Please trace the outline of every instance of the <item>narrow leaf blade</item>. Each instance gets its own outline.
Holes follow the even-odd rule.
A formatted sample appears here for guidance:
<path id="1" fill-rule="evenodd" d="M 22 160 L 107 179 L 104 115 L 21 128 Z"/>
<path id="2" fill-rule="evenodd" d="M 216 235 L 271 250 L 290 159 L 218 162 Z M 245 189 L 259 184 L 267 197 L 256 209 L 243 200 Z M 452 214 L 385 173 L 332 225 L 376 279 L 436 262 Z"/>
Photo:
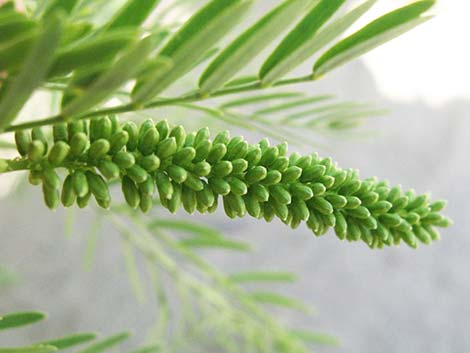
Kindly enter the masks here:
<path id="1" fill-rule="evenodd" d="M 60 350 L 65 349 L 86 343 L 96 339 L 97 335 L 96 333 L 80 333 L 78 334 L 70 335 L 62 338 L 41 342 L 40 345 L 47 345 L 55 347 Z"/>
<path id="2" fill-rule="evenodd" d="M 221 87 L 233 77 L 236 73 L 242 69 L 248 64 L 295 20 L 312 2 L 311 0 L 290 0 L 284 2 L 269 13 L 251 27 L 228 46 L 208 67 L 202 75 L 199 82 L 200 89 L 205 93 L 210 93 Z"/>
<path id="3" fill-rule="evenodd" d="M 95 343 L 84 350 L 80 351 L 80 353 L 100 353 L 107 350 L 112 348 L 120 344 L 126 340 L 131 336 L 131 332 L 124 332 L 109 337 L 100 341 L 96 343 Z"/>
<path id="4" fill-rule="evenodd" d="M 132 27 L 134 28 L 140 26 L 147 18 L 160 2 L 160 0 L 148 0 L 144 1 L 140 0 L 128 0 L 125 5 L 121 7 L 117 13 L 110 21 L 105 27 L 107 31 L 112 30 L 119 28 Z"/>
<path id="5" fill-rule="evenodd" d="M 196 235 L 198 236 L 216 238 L 221 238 L 224 236 L 219 231 L 213 228 L 206 225 L 194 222 L 187 221 L 181 220 L 160 219 L 153 222 L 149 225 L 150 229 L 159 228 L 165 228 L 170 230 L 174 230 L 181 231 Z"/>
<path id="6" fill-rule="evenodd" d="M 310 42 L 318 31 L 339 9 L 345 2 L 345 0 L 321 0 L 287 36 L 275 50 L 262 66 L 259 75 L 264 85 L 270 85 L 305 61 L 314 53 L 310 48 Z"/>
<path id="7" fill-rule="evenodd" d="M 296 276 L 294 274 L 287 272 L 275 272 L 269 271 L 271 272 L 261 271 L 250 271 L 248 272 L 241 272 L 230 275 L 230 279 L 238 283 L 257 282 L 293 282 L 296 280 Z"/>
<path id="8" fill-rule="evenodd" d="M 10 329 L 28 325 L 33 324 L 46 318 L 46 314 L 39 312 L 22 312 L 20 313 L 14 313 L 10 314 L 0 317 L 0 330 Z"/>
<path id="9" fill-rule="evenodd" d="M 0 348 L 0 353 L 49 353 L 57 351 L 57 348 L 53 346 L 44 346 L 41 345 L 37 346 L 22 347 L 12 348 Z"/>
<path id="10" fill-rule="evenodd" d="M 360 30 L 336 44 L 318 59 L 314 66 L 314 77 L 317 78 L 338 67 L 395 38 L 429 19 L 429 17 L 421 17 L 422 14 L 431 8 L 434 4 L 436 0 L 423 0 L 401 8 L 387 14 L 372 22 Z"/>

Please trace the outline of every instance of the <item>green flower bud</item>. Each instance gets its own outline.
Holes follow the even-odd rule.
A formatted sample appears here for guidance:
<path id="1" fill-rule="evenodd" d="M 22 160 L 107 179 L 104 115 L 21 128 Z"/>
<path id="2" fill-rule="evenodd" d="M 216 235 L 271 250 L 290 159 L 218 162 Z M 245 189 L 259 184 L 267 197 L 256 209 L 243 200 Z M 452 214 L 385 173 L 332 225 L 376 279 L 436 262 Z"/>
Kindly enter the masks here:
<path id="1" fill-rule="evenodd" d="M 217 194 L 224 196 L 230 193 L 231 189 L 229 183 L 223 179 L 219 178 L 210 178 L 209 180 L 209 184 L 212 190 Z"/>
<path id="2" fill-rule="evenodd" d="M 82 133 L 77 133 L 71 138 L 70 143 L 71 151 L 71 155 L 76 156 L 83 154 L 88 146 L 89 142 L 86 134 Z"/>
<path id="3" fill-rule="evenodd" d="M 53 147 L 51 149 L 48 156 L 48 160 L 50 164 L 54 166 L 58 166 L 62 164 L 65 160 L 69 154 L 71 149 L 69 145 L 66 142 L 60 141 L 56 143 L 55 143 Z"/>
<path id="4" fill-rule="evenodd" d="M 87 207 L 89 203 L 89 201 L 91 197 L 91 192 L 90 192 L 85 195 L 86 196 L 81 197 L 77 197 L 77 204 L 79 208 L 83 209 Z"/>
<path id="5" fill-rule="evenodd" d="M 130 121 L 127 121 L 122 127 L 123 131 L 127 132 L 129 137 L 128 141 L 126 145 L 128 151 L 134 151 L 137 149 L 139 140 L 139 130 L 137 126 L 134 122 Z"/>
<path id="6" fill-rule="evenodd" d="M 185 147 L 180 150 L 174 154 L 173 158 L 173 162 L 176 164 L 184 166 L 192 162 L 192 161 L 196 156 L 196 150 L 192 147 Z"/>
<path id="7" fill-rule="evenodd" d="M 174 137 L 170 137 L 162 141 L 157 145 L 156 152 L 157 156 L 161 159 L 164 159 L 169 157 L 173 155 L 177 150 L 177 146 L 176 141 Z"/>
<path id="8" fill-rule="evenodd" d="M 300 180 L 302 182 L 307 182 L 316 181 L 318 180 L 325 175 L 326 169 L 326 167 L 322 165 L 313 165 L 315 166 L 310 166 L 304 169 L 303 170 Z"/>
<path id="9" fill-rule="evenodd" d="M 194 146 L 198 147 L 200 144 L 208 140 L 210 136 L 210 133 L 209 128 L 205 127 L 200 129 L 199 129 L 195 137 L 194 142 Z"/>
<path id="10" fill-rule="evenodd" d="M 233 160 L 239 158 L 244 158 L 246 155 L 248 151 L 248 143 L 242 138 L 244 137 L 236 137 L 232 138 L 227 146 L 227 152 L 225 158 L 229 160 Z"/>
<path id="11" fill-rule="evenodd" d="M 446 207 L 447 203 L 445 200 L 440 200 L 436 201 L 430 205 L 430 210 L 433 212 L 439 212 L 443 210 Z"/>
<path id="12" fill-rule="evenodd" d="M 150 196 L 146 194 L 142 194 L 141 196 L 140 205 L 139 205 L 142 212 L 144 213 L 148 213 L 151 209 L 153 205 L 153 198 Z"/>
<path id="13" fill-rule="evenodd" d="M 268 189 L 264 186 L 260 184 L 255 184 L 251 186 L 250 187 L 250 193 L 254 195 L 259 202 L 267 202 L 269 198 L 269 193 Z"/>
<path id="14" fill-rule="evenodd" d="M 141 199 L 140 198 L 140 194 L 138 189 L 136 185 L 132 179 L 125 175 L 122 179 L 122 191 L 125 199 L 128 205 L 133 209 L 137 209 L 137 207 L 139 207 Z"/>
<path id="15" fill-rule="evenodd" d="M 259 162 L 261 160 L 262 154 L 261 148 L 258 146 L 256 146 L 250 150 L 245 157 L 245 159 L 248 163 L 250 167 L 252 166 L 256 166 Z"/>
<path id="16" fill-rule="evenodd" d="M 197 206 L 197 202 L 196 193 L 193 189 L 189 188 L 190 187 L 183 186 L 182 193 L 182 201 L 184 209 L 190 214 L 194 214 L 196 210 Z"/>
<path id="17" fill-rule="evenodd" d="M 247 185 L 244 182 L 237 178 L 233 177 L 229 179 L 230 188 L 232 193 L 236 195 L 241 196 L 245 195 L 248 191 Z"/>
<path id="18" fill-rule="evenodd" d="M 103 160 L 99 162 L 98 168 L 100 172 L 106 179 L 111 180 L 118 178 L 120 175 L 120 170 L 118 166 L 114 163 L 108 160 Z"/>
<path id="19" fill-rule="evenodd" d="M 343 208 L 350 209 L 354 209 L 358 207 L 362 204 L 361 199 L 357 198 L 359 197 L 351 196 L 346 196 L 347 203 L 345 207 Z"/>
<path id="20" fill-rule="evenodd" d="M 211 172 L 211 165 L 208 163 L 204 161 L 195 164 L 193 170 L 194 173 L 199 176 L 202 177 L 208 176 Z"/>
<path id="21" fill-rule="evenodd" d="M 403 221 L 401 217 L 397 214 L 393 213 L 388 213 L 390 214 L 384 214 L 379 216 L 379 220 L 385 225 L 394 228 L 400 226 L 400 225 Z"/>
<path id="22" fill-rule="evenodd" d="M 320 196 L 324 195 L 326 191 L 326 186 L 321 183 L 315 183 L 311 185 L 311 188 L 313 192 L 314 196 Z"/>
<path id="23" fill-rule="evenodd" d="M 140 166 L 136 164 L 126 170 L 127 175 L 136 183 L 138 184 L 142 183 L 147 180 L 149 176 L 146 170 L 144 169 Z"/>
<path id="24" fill-rule="evenodd" d="M 79 198 L 82 198 L 86 196 L 89 192 L 89 188 L 88 181 L 84 172 L 80 171 L 76 171 L 72 176 L 74 190 L 76 194 Z"/>
<path id="25" fill-rule="evenodd" d="M 379 199 L 379 195 L 376 192 L 370 191 L 361 195 L 361 201 L 363 205 L 368 207 L 375 204 Z"/>
<path id="26" fill-rule="evenodd" d="M 362 206 L 359 206 L 358 208 L 352 209 L 348 211 L 348 215 L 352 216 L 353 217 L 362 219 L 367 218 L 370 216 L 370 212 L 369 211 L 366 207 Z"/>
<path id="27" fill-rule="evenodd" d="M 39 171 L 34 170 L 30 170 L 28 177 L 28 181 L 29 181 L 31 185 L 35 185 L 36 186 L 41 184 L 42 182 L 42 173 Z"/>
<path id="28" fill-rule="evenodd" d="M 124 131 L 116 131 L 112 136 L 109 141 L 110 143 L 110 154 L 115 154 L 122 150 L 127 144 L 129 141 L 129 136 L 128 132 Z"/>
<path id="29" fill-rule="evenodd" d="M 157 172 L 156 175 L 156 183 L 160 196 L 161 199 L 167 199 L 167 200 L 171 198 L 173 194 L 173 186 L 170 179 L 165 173 L 161 172 Z"/>
<path id="30" fill-rule="evenodd" d="M 227 204 L 228 204 L 231 215 L 229 214 L 228 213 L 229 217 L 234 218 L 237 216 L 242 217 L 246 214 L 246 207 L 242 197 L 231 193 L 223 197 L 224 203 L 224 207 L 226 203 Z"/>
<path id="31" fill-rule="evenodd" d="M 391 209 L 393 205 L 389 202 L 387 201 L 379 201 L 373 204 L 374 205 L 369 206 L 369 209 L 372 213 L 377 214 L 382 214 L 386 213 Z"/>
<path id="32" fill-rule="evenodd" d="M 347 201 L 346 197 L 340 195 L 332 194 L 327 194 L 326 196 L 325 194 L 325 199 L 332 204 L 335 209 L 340 209 L 346 206 L 348 201 Z"/>
<path id="33" fill-rule="evenodd" d="M 31 141 L 31 139 L 30 135 L 27 131 L 23 130 L 20 130 L 15 132 L 15 140 L 17 149 L 21 156 L 25 157 L 28 153 Z"/>
<path id="34" fill-rule="evenodd" d="M 423 227 L 423 229 L 427 231 L 427 232 L 431 237 L 433 241 L 437 241 L 440 240 L 440 236 L 439 232 L 430 225 L 426 224 L 425 224 L 421 226 Z"/>
<path id="35" fill-rule="evenodd" d="M 155 128 L 154 123 L 152 119 L 146 119 L 141 125 L 139 129 L 139 140 L 141 140 L 144 136 L 148 130 Z"/>
<path id="36" fill-rule="evenodd" d="M 207 162 L 214 163 L 220 161 L 225 155 L 227 151 L 227 148 L 225 144 L 219 143 L 215 144 L 215 142 L 212 146 L 207 158 Z"/>
<path id="37" fill-rule="evenodd" d="M 267 186 L 269 186 L 277 184 L 281 181 L 282 177 L 282 175 L 279 171 L 275 170 L 270 170 L 262 181 L 263 184 Z"/>
<path id="38" fill-rule="evenodd" d="M 393 205 L 392 210 L 394 211 L 398 211 L 407 207 L 409 200 L 407 196 L 400 196 L 394 203 L 393 201 Z"/>
<path id="39" fill-rule="evenodd" d="M 194 159 L 194 162 L 200 162 L 206 159 L 208 156 L 212 148 L 212 144 L 210 141 L 206 140 L 207 141 L 202 141 L 196 149 L 196 155 Z"/>
<path id="40" fill-rule="evenodd" d="M 232 173 L 233 167 L 231 162 L 229 161 L 221 161 L 219 162 L 218 162 L 214 165 L 212 167 L 211 175 L 218 178 L 222 178 Z"/>
<path id="41" fill-rule="evenodd" d="M 296 166 L 291 166 L 283 172 L 282 177 L 282 182 L 285 183 L 291 183 L 295 181 L 300 177 L 302 173 L 302 169 Z"/>
<path id="42" fill-rule="evenodd" d="M 272 169 L 274 169 L 280 171 L 281 173 L 285 171 L 289 166 L 289 160 L 288 158 L 283 156 L 284 157 L 278 157 L 270 167 Z M 297 168 L 299 167 L 294 167 Z"/>
<path id="43" fill-rule="evenodd" d="M 179 184 L 183 183 L 187 178 L 188 176 L 188 172 L 183 168 L 179 166 L 174 165 L 170 165 L 167 169 L 168 174 L 172 180 Z"/>
<path id="44" fill-rule="evenodd" d="M 149 155 L 153 153 L 157 144 L 159 141 L 159 134 L 155 127 L 154 127 L 152 122 L 152 126 L 146 130 L 143 134 L 140 139 L 138 148 L 141 153 L 145 156 Z"/>
<path id="45" fill-rule="evenodd" d="M 156 125 L 156 127 L 159 133 L 161 141 L 162 140 L 168 138 L 169 133 L 170 129 L 169 125 L 167 120 L 161 120 L 163 121 L 159 121 Z"/>
<path id="46" fill-rule="evenodd" d="M 93 195 L 94 195 L 97 200 L 110 200 L 111 198 L 108 186 L 102 177 L 95 173 L 88 170 L 85 174 L 88 182 L 89 188 L 89 189 Z"/>
<path id="47" fill-rule="evenodd" d="M 420 241 L 424 244 L 428 245 L 432 243 L 432 238 L 431 236 L 423 227 L 419 226 L 414 226 L 413 228 L 413 232 Z"/>
<path id="48" fill-rule="evenodd" d="M 108 140 L 102 139 L 98 139 L 92 143 L 88 151 L 88 154 L 89 158 L 96 160 L 101 158 L 107 155 L 107 154 L 110 150 L 110 144 Z"/>
<path id="49" fill-rule="evenodd" d="M 193 132 L 189 134 L 188 134 L 185 139 L 184 147 L 193 147 L 194 145 L 195 135 L 197 135 Z"/>
<path id="50" fill-rule="evenodd" d="M 38 140 L 35 140 L 30 143 L 28 150 L 28 157 L 33 163 L 38 162 L 41 160 L 46 150 L 46 147 L 43 142 L 42 142 Z"/>
<path id="51" fill-rule="evenodd" d="M 314 194 L 313 193 L 312 189 L 306 185 L 299 183 L 294 183 L 289 186 L 289 190 L 292 195 L 302 200 L 307 200 L 312 198 Z"/>
<path id="52" fill-rule="evenodd" d="M 72 175 L 68 175 L 65 179 L 62 189 L 61 197 L 61 201 L 64 207 L 71 207 L 76 201 L 77 196 L 74 190 L 73 182 L 73 178 Z"/>
<path id="53" fill-rule="evenodd" d="M 92 143 L 97 140 L 102 139 L 109 139 L 111 136 L 113 132 L 113 125 L 111 120 L 106 116 L 105 117 L 101 117 L 96 119 L 92 119 L 90 125 L 90 139 Z"/>
<path id="54" fill-rule="evenodd" d="M 53 210 L 57 209 L 60 203 L 60 198 L 58 190 L 56 189 L 49 188 L 46 184 L 43 184 L 43 187 L 42 187 L 44 199 L 46 205 L 49 209 Z"/>
<path id="55" fill-rule="evenodd" d="M 273 164 L 275 162 L 279 155 L 279 151 L 278 151 L 277 147 L 268 147 L 264 152 L 261 159 L 259 163 L 260 164 L 264 166 L 269 166 Z"/>
<path id="56" fill-rule="evenodd" d="M 174 137 L 176 142 L 177 147 L 178 149 L 183 147 L 185 142 L 186 137 L 186 133 L 184 127 L 180 125 L 179 126 L 175 126 L 170 132 L 170 137 Z"/>
<path id="57" fill-rule="evenodd" d="M 245 172 L 248 167 L 248 163 L 246 160 L 242 159 L 237 159 L 232 161 L 232 168 L 233 166 L 232 174 L 240 174 L 244 172 Z"/>
<path id="58" fill-rule="evenodd" d="M 428 204 L 429 202 L 429 195 L 427 194 L 426 194 L 415 197 L 413 200 L 409 202 L 406 208 L 408 210 L 412 210 Z"/>
<path id="59" fill-rule="evenodd" d="M 80 133 L 85 133 L 86 135 L 86 126 L 83 122 L 79 120 L 80 121 L 74 121 L 67 124 L 67 134 L 69 138 L 72 138 L 75 134 Z"/>
<path id="60" fill-rule="evenodd" d="M 169 199 L 168 204 L 168 208 L 171 213 L 175 213 L 178 211 L 181 206 L 182 196 L 182 186 L 179 184 L 173 184 L 173 194 L 171 198 Z"/>
<path id="61" fill-rule="evenodd" d="M 199 191 L 203 190 L 204 186 L 203 182 L 195 175 L 191 173 L 188 173 L 187 176 L 186 180 L 184 182 L 185 185 L 189 188 L 195 191 Z"/>
<path id="62" fill-rule="evenodd" d="M 119 168 L 123 169 L 127 169 L 132 167 L 135 163 L 135 159 L 134 155 L 128 152 L 122 151 L 120 151 L 113 156 L 113 161 Z"/>
<path id="63" fill-rule="evenodd" d="M 292 212 L 296 218 L 297 218 L 301 221 L 306 221 L 308 220 L 310 216 L 310 212 L 307 205 L 305 201 L 298 199 L 293 199 L 291 206 Z"/>
<path id="64" fill-rule="evenodd" d="M 99 207 L 104 208 L 102 209 L 108 210 L 110 209 L 111 203 L 110 199 L 99 199 L 95 197 L 97 203 Z"/>
<path id="65" fill-rule="evenodd" d="M 267 174 L 267 170 L 265 167 L 261 166 L 256 166 L 247 171 L 246 175 L 245 176 L 245 181 L 249 184 L 253 184 L 258 182 L 266 178 Z"/>
<path id="66" fill-rule="evenodd" d="M 253 217 L 258 219 L 261 215 L 261 206 L 259 202 L 254 195 L 245 195 L 243 198 L 244 200 L 247 212 Z"/>
<path id="67" fill-rule="evenodd" d="M 289 157 L 289 164 L 292 165 L 296 165 L 298 160 L 302 157 L 298 152 L 296 152 L 292 153 Z M 301 168 L 304 169 L 306 168 Z"/>
<path id="68" fill-rule="evenodd" d="M 303 170 L 308 168 L 311 166 L 312 162 L 312 157 L 309 155 L 299 158 L 296 162 L 295 165 Z"/>
<path id="69" fill-rule="evenodd" d="M 110 115 L 109 118 L 111 122 L 111 135 L 115 135 L 117 133 L 121 131 L 121 128 L 119 119 L 117 115 Z"/>
<path id="70" fill-rule="evenodd" d="M 48 143 L 47 139 L 41 127 L 36 127 L 32 129 L 31 135 L 32 137 L 32 141 L 40 141 L 44 144 L 45 148 L 45 151 L 47 151 Z"/>
<path id="71" fill-rule="evenodd" d="M 309 206 L 310 206 L 322 214 L 327 215 L 332 214 L 334 210 L 333 207 L 328 201 L 321 197 L 314 197 L 308 201 Z"/>
<path id="72" fill-rule="evenodd" d="M 274 209 L 272 205 L 269 203 L 267 202 L 263 204 L 263 211 L 262 211 L 265 221 L 269 223 L 270 222 L 272 221 L 276 214 Z"/>
<path id="73" fill-rule="evenodd" d="M 213 141 L 213 144 L 222 144 L 226 145 L 229 143 L 230 139 L 230 132 L 226 130 L 225 131 L 219 132 L 215 137 Z"/>
<path id="74" fill-rule="evenodd" d="M 342 212 L 338 211 L 334 213 L 336 220 L 334 229 L 336 234 L 340 240 L 342 240 L 346 239 L 347 233 L 347 223 L 345 218 Z"/>
<path id="75" fill-rule="evenodd" d="M 58 175 L 54 169 L 45 169 L 42 174 L 43 182 L 48 188 L 49 189 L 57 190 L 59 189 L 61 185 L 61 181 Z"/>
<path id="76" fill-rule="evenodd" d="M 143 168 L 148 172 L 151 173 L 157 170 L 160 166 L 160 160 L 156 155 L 152 154 L 139 159 L 139 165 Z"/>
<path id="77" fill-rule="evenodd" d="M 55 143 L 60 142 L 58 141 L 67 142 L 69 141 L 68 128 L 66 123 L 58 123 L 53 126 L 53 138 Z"/>
<path id="78" fill-rule="evenodd" d="M 269 203 L 272 205 L 276 215 L 279 218 L 283 221 L 287 221 L 289 214 L 289 210 L 287 205 L 279 202 L 275 199 L 270 199 Z"/>
<path id="79" fill-rule="evenodd" d="M 215 197 L 213 192 L 207 183 L 203 183 L 203 189 L 200 191 L 196 193 L 197 201 L 199 205 L 200 203 L 203 207 L 207 208 L 211 207 L 214 203 L 215 201 Z"/>
<path id="80" fill-rule="evenodd" d="M 286 205 L 291 203 L 291 196 L 290 194 L 283 186 L 279 185 L 275 185 L 270 188 L 270 193 L 273 198 L 279 203 L 282 204 L 286 204 Z"/>
<path id="81" fill-rule="evenodd" d="M 142 196 L 142 194 L 148 195 L 153 197 L 156 191 L 156 186 L 155 181 L 154 179 L 149 177 L 146 181 L 138 185 L 139 190 Z"/>

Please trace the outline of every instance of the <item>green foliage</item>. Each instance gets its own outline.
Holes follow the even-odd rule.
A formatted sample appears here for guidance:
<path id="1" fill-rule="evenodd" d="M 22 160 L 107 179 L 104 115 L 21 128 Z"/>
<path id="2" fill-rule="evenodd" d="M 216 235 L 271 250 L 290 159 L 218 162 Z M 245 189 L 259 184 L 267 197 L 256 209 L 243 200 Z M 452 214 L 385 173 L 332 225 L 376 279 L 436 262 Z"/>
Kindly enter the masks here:
<path id="1" fill-rule="evenodd" d="M 89 343 L 91 344 L 79 353 L 106 353 L 114 347 L 119 345 L 130 337 L 130 333 L 125 332 L 108 337 L 99 341 L 95 341 L 97 337 L 97 333 L 82 333 L 72 334 L 68 336 L 34 343 L 28 346 L 20 347 L 0 347 L 0 353 L 40 353 L 59 352 Z M 6 315 L 0 316 L 0 336 L 2 330 L 15 329 L 28 325 L 34 324 L 45 319 L 46 315 L 39 312 L 25 312 L 21 313 L 11 313 Z M 149 346 L 140 348 L 137 352 L 155 353 L 160 350 L 160 346 Z"/>
<path id="2" fill-rule="evenodd" d="M 131 208 L 139 208 L 148 213 L 158 192 L 161 205 L 173 213 L 183 207 L 189 214 L 214 212 L 221 201 L 227 217 L 234 218 L 247 215 L 270 222 L 275 217 L 295 229 L 303 222 L 319 237 L 333 227 L 340 240 L 363 241 L 372 248 L 395 245 L 403 241 L 415 248 L 419 242 L 429 244 L 440 237 L 435 227 L 447 227 L 451 222 L 439 213 L 442 208 L 441 202 L 431 203 L 428 195 L 416 195 L 413 190 L 403 192 L 400 186 L 391 187 L 385 182 L 372 178 L 361 180 L 357 171 L 340 169 L 330 158 L 321 158 L 315 153 L 304 157 L 296 153 L 289 156 L 286 143 L 271 147 L 267 139 L 251 145 L 240 136 L 231 137 L 228 131 L 221 132 L 211 139 L 208 127 L 188 135 L 182 126 L 170 126 L 166 121 L 154 122 L 148 119 L 139 127 L 129 121 L 121 125 L 116 117 L 93 119 L 89 125 L 84 121 L 54 126 L 54 144 L 49 143 L 39 129 L 33 129 L 31 140 L 22 132 L 17 132 L 18 151 L 26 155 L 24 159 L 9 162 L 14 170 L 16 164 L 31 170 L 31 184 L 42 183 L 46 206 L 56 209 L 61 201 L 68 208 L 76 202 L 80 207 L 85 207 L 93 194 L 99 207 L 107 209 L 111 204 L 111 195 L 107 181 L 120 180 L 125 199 Z M 218 238 L 203 237 L 186 241 L 193 246 L 216 246 L 238 247 L 238 244 Z M 61 182 L 56 170 L 64 167 L 69 173 L 63 184 L 60 198 Z M 26 139 L 30 146 L 25 146 L 21 139 Z"/>

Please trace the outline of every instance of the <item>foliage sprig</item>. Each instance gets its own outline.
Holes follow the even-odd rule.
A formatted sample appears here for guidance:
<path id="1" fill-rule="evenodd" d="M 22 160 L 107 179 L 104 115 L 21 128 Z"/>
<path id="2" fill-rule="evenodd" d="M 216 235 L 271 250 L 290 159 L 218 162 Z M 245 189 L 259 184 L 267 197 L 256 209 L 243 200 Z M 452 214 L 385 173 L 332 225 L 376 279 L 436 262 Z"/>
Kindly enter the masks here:
<path id="1" fill-rule="evenodd" d="M 30 183 L 42 186 L 46 205 L 53 210 L 61 203 L 67 208 L 76 203 L 82 208 L 87 206 L 91 197 L 95 198 L 100 207 L 109 208 L 112 202 L 109 184 L 116 180 L 120 183 L 128 205 L 148 213 L 157 193 L 162 206 L 174 213 L 183 207 L 189 214 L 214 212 L 221 200 L 226 214 L 231 218 L 249 215 L 270 222 L 275 217 L 295 229 L 303 222 L 318 236 L 323 235 L 332 227 L 340 240 L 363 241 L 373 248 L 396 245 L 403 241 L 413 248 L 420 242 L 427 244 L 440 238 L 436 227 L 447 227 L 451 221 L 439 213 L 446 204 L 441 201 L 431 203 L 428 195 L 416 195 L 413 190 L 403 191 L 400 186 L 390 187 L 387 182 L 371 178 L 361 180 L 357 170 L 339 168 L 330 158 L 321 158 L 315 153 L 303 156 L 295 152 L 289 156 L 286 142 L 272 147 L 266 138 L 256 144 L 250 144 L 241 136 L 230 137 L 229 131 L 220 132 L 211 140 L 208 127 L 188 134 L 182 126 L 170 126 L 166 120 L 156 123 L 150 119 L 138 126 L 132 122 L 120 123 L 117 117 L 106 116 L 87 122 L 83 121 L 54 125 L 53 130 L 54 142 L 50 142 L 41 128 L 35 128 L 30 132 L 18 131 L 15 136 L 18 150 L 22 158 L 2 162 L 4 171 L 19 169 L 30 169 Z M 68 173 L 62 185 L 57 169 L 66 169 Z"/>

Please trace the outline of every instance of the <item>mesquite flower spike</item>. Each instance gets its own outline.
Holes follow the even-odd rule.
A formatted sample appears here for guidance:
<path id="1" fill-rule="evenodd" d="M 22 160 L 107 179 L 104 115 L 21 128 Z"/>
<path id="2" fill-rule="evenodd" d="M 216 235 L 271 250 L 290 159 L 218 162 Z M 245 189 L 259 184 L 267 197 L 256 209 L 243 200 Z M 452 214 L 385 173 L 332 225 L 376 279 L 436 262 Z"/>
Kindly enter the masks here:
<path id="1" fill-rule="evenodd" d="M 428 244 L 440 237 L 436 228 L 449 226 L 451 221 L 439 213 L 446 206 L 444 201 L 430 202 L 428 195 L 416 195 L 413 190 L 403 192 L 400 186 L 390 187 L 387 182 L 372 178 L 361 180 L 357 171 L 340 169 L 330 158 L 320 158 L 316 153 L 305 156 L 294 153 L 288 157 L 286 143 L 272 147 L 266 139 L 252 145 L 239 136 L 231 138 L 227 130 L 218 134 L 211 141 L 209 130 L 205 128 L 188 135 L 182 126 L 171 127 L 167 121 L 154 122 L 148 119 L 139 127 L 130 121 L 119 125 L 117 118 L 101 117 L 88 122 L 76 122 L 66 125 L 60 124 L 53 127 L 53 141 L 48 141 L 40 128 L 29 133 L 22 131 L 16 133 L 16 141 L 21 160 L 29 164 L 31 184 L 42 184 L 46 205 L 53 209 L 58 207 L 60 200 L 66 208 L 76 203 L 81 208 L 86 207 L 92 195 L 100 207 L 107 208 L 112 204 L 108 181 L 119 179 L 124 197 L 129 206 L 147 213 L 158 194 L 160 204 L 172 212 L 183 208 L 189 213 L 212 213 L 222 203 L 226 214 L 231 218 L 250 216 L 269 221 L 275 217 L 295 229 L 303 222 L 319 237 L 332 228 L 340 240 L 363 241 L 372 248 L 396 245 L 403 241 L 414 249 L 420 243 Z M 64 168 L 68 173 L 62 186 L 57 172 Z"/>

